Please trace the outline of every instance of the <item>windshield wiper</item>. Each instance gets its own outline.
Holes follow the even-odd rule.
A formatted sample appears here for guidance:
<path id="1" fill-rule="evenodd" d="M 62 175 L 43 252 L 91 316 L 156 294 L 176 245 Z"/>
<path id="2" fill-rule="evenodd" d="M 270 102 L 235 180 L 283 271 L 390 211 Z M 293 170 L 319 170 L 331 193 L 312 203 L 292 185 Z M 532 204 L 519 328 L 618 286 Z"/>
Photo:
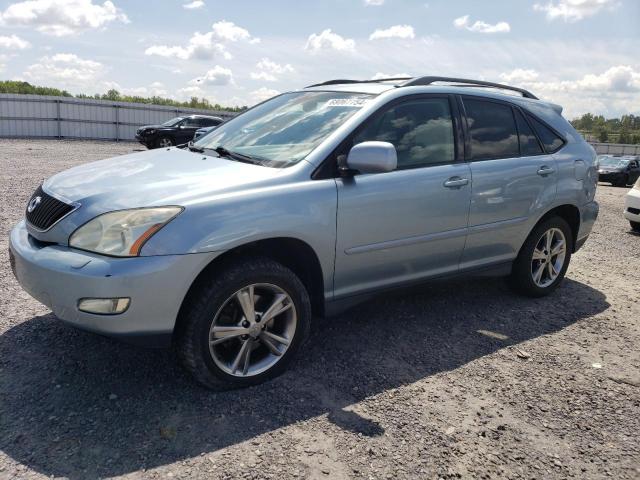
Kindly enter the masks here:
<path id="1" fill-rule="evenodd" d="M 196 145 L 192 142 L 194 141 L 189 141 L 187 145 L 188 149 L 193 152 L 202 153 L 204 153 L 205 149 L 201 147 L 195 146 Z"/>
<path id="2" fill-rule="evenodd" d="M 230 151 L 223 146 L 219 146 L 213 149 L 220 157 L 224 157 L 233 159 L 242 162 L 256 165 L 260 165 L 262 163 L 259 159 L 246 155 L 235 152 Z"/>

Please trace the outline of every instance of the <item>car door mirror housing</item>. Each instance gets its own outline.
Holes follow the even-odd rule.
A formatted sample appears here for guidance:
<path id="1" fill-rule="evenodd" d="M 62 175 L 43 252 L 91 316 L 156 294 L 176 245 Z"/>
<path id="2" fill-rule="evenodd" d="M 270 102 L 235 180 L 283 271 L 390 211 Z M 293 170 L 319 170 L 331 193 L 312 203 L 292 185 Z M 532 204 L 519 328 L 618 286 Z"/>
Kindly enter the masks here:
<path id="1" fill-rule="evenodd" d="M 397 155 L 396 150 L 393 144 L 387 142 L 373 141 L 366 141 L 358 144 L 352 147 L 347 157 L 346 162 L 348 169 L 357 171 L 361 173 L 380 173 L 394 171 L 397 167 Z"/>

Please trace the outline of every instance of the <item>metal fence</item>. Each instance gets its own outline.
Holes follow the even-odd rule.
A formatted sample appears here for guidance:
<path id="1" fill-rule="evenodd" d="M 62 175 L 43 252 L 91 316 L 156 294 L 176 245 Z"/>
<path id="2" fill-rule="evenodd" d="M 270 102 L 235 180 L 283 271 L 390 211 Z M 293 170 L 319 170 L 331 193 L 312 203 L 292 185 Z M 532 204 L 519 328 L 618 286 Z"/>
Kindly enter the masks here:
<path id="1" fill-rule="evenodd" d="M 0 94 L 0 137 L 19 138 L 69 138 L 115 140 L 134 140 L 136 130 L 140 125 L 159 124 L 175 116 L 197 114 L 205 114 L 228 118 L 233 116 L 234 112 L 205 110 L 177 107 L 65 97 L 12 94 Z"/>
<path id="2" fill-rule="evenodd" d="M 640 144 L 623 144 L 601 143 L 592 143 L 591 144 L 594 148 L 598 154 L 626 155 L 640 155 Z"/>

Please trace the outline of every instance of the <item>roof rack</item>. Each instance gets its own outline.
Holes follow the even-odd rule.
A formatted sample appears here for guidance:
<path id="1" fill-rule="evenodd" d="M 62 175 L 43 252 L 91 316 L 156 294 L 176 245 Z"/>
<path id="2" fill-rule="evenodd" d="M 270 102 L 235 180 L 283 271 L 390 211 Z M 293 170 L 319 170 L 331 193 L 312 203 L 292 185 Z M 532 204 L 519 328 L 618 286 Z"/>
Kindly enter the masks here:
<path id="1" fill-rule="evenodd" d="M 491 88 L 514 91 L 520 93 L 523 97 L 531 99 L 538 100 L 538 98 L 527 90 L 502 84 L 478 80 L 466 79 L 450 77 L 430 76 L 425 76 L 421 77 L 399 77 L 385 78 L 370 80 L 336 79 L 308 86 L 307 88 L 332 85 L 345 84 L 368 83 L 378 83 L 388 81 L 406 81 L 395 87 L 420 86 L 426 86 L 438 82 L 444 82 L 453 83 L 455 87 L 482 87 Z"/>
<path id="2" fill-rule="evenodd" d="M 405 83 L 401 85 L 402 87 L 409 86 L 417 86 L 430 85 L 436 82 L 444 82 L 455 83 L 457 87 L 476 87 L 476 86 L 501 89 L 514 91 L 520 93 L 523 97 L 537 100 L 538 98 L 527 90 L 502 84 L 484 81 L 458 78 L 433 76 L 425 76 L 411 79 Z"/>
<path id="3" fill-rule="evenodd" d="M 369 80 L 340 79 L 331 80 L 316 84 L 310 85 L 304 88 L 308 88 L 322 86 L 342 84 L 348 84 L 371 83 L 376 83 L 388 81 L 396 81 L 411 80 L 415 77 L 393 77 L 389 78 L 384 78 Z"/>

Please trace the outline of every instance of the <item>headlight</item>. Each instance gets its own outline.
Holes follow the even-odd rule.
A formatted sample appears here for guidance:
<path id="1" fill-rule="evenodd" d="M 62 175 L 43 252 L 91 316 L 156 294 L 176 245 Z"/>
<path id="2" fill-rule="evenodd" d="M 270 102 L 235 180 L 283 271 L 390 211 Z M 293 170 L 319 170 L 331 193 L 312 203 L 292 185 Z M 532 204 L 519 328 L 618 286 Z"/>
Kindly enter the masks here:
<path id="1" fill-rule="evenodd" d="M 149 129 L 144 133 L 147 135 L 152 135 L 156 133 L 156 130 L 154 129 Z"/>
<path id="2" fill-rule="evenodd" d="M 116 211 L 100 215 L 96 217 L 77 229 L 69 238 L 69 246 L 106 255 L 123 257 L 138 256 L 145 242 L 182 211 L 181 207 L 174 206 L 146 208 Z"/>

